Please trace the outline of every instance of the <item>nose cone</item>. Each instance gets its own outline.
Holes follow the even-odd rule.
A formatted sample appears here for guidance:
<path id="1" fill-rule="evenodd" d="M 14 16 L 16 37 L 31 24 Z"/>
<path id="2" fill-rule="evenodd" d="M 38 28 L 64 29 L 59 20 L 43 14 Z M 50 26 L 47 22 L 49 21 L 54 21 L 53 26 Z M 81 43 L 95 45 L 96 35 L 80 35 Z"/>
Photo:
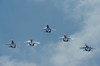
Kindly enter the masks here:
<path id="1" fill-rule="evenodd" d="M 31 37 L 30 42 L 32 42 L 33 41 Z"/>
<path id="2" fill-rule="evenodd" d="M 65 38 L 68 36 L 64 35 Z"/>
<path id="3" fill-rule="evenodd" d="M 89 47 L 87 46 L 89 45 L 85 44 L 86 47 Z"/>
<path id="4" fill-rule="evenodd" d="M 49 25 L 47 25 L 47 28 L 49 28 Z"/>
<path id="5" fill-rule="evenodd" d="M 13 44 L 14 42 L 12 39 L 11 43 Z"/>
<path id="6" fill-rule="evenodd" d="M 29 39 L 32 40 L 32 39 L 33 38 Z"/>

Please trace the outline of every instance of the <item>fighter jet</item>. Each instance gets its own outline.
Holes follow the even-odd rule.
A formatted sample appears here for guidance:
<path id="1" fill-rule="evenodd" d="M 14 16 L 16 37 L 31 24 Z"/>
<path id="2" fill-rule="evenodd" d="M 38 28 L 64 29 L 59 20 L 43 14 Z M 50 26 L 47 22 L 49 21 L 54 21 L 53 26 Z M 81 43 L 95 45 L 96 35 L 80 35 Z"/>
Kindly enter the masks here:
<path id="1" fill-rule="evenodd" d="M 51 33 L 52 31 L 56 31 L 56 30 L 52 28 L 52 29 L 48 26 L 50 25 L 45 25 L 47 26 L 42 29 L 46 31 L 44 32 Z"/>
<path id="2" fill-rule="evenodd" d="M 65 35 L 60 38 L 62 38 L 64 42 L 69 42 L 71 38 L 67 37 L 67 35 Z"/>
<path id="3" fill-rule="evenodd" d="M 26 44 L 27 42 L 29 46 L 38 46 L 36 45 L 41 43 L 36 41 L 35 41 L 31 39 L 27 41 L 25 41 Z"/>
<path id="4" fill-rule="evenodd" d="M 5 45 L 10 45 L 7 47 L 16 48 L 16 45 L 12 39 L 11 43 Z"/>
<path id="5" fill-rule="evenodd" d="M 84 49 L 84 51 L 89 51 L 87 52 L 91 51 L 93 51 L 91 50 L 95 48 L 90 47 L 86 44 L 85 43 L 85 47 L 81 47 L 80 49 Z"/>

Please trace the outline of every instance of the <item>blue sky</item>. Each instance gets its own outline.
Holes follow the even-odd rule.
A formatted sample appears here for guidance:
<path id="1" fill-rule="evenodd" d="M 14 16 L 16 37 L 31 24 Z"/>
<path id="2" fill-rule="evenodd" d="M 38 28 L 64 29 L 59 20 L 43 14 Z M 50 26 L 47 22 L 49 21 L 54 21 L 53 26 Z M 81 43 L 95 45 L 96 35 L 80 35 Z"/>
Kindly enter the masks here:
<path id="1" fill-rule="evenodd" d="M 84 0 L 85 1 L 80 0 L 76 1 L 70 0 L 71 1 L 65 0 L 20 0 L 1 0 L 0 7 L 0 38 L 0 59 L 2 59 L 3 61 L 0 60 L 0 62 L 1 66 L 7 66 L 5 65 L 12 66 L 16 66 L 17 63 L 20 66 L 24 65 L 25 66 L 67 66 L 81 66 L 79 65 L 87 66 L 91 65 L 96 66 L 99 66 L 99 62 L 96 61 L 98 61 L 99 53 L 100 50 L 98 48 L 100 42 L 99 41 L 99 28 L 100 30 L 99 24 L 100 26 L 99 19 L 99 11 L 98 6 L 100 6 L 98 2 L 100 1 L 93 1 L 93 2 L 89 0 L 90 1 Z M 87 53 L 80 50 L 79 51 L 79 47 L 84 45 L 84 43 L 89 43 L 90 46 L 92 46 L 96 47 L 96 51 L 95 49 L 94 52 Z M 31 47 L 26 45 L 24 42 L 25 41 L 30 39 L 31 37 L 32 39 L 40 42 L 41 44 L 35 47 Z M 69 43 L 64 43 L 58 38 L 65 34 L 74 38 L 74 41 L 73 41 Z M 49 34 L 42 31 L 42 28 L 46 26 L 48 24 L 49 24 L 51 28 L 55 28 L 57 30 L 56 31 Z M 17 48 L 13 49 L 6 46 L 5 44 L 10 42 L 12 39 L 15 40 L 16 44 L 17 44 Z M 84 62 L 88 63 L 86 64 L 82 63 Z M 92 63 L 93 61 L 93 65 L 89 64 Z M 91 60 L 91 62 L 88 61 Z M 6 63 L 6 64 L 3 63 L 7 62 Z M 76 53 L 78 52 L 79 54 Z M 94 35 L 94 39 L 93 37 Z M 95 46 L 94 44 L 95 42 Z"/>
<path id="2" fill-rule="evenodd" d="M 65 18 L 66 15 L 65 14 L 61 8 L 57 8 L 53 3 L 52 1 L 40 2 L 35 2 L 34 0 L 34 2 L 30 4 L 25 1 L 21 0 L 20 2 L 16 2 L 15 0 L 15 2 L 11 0 L 12 1 L 8 1 L 4 0 L 6 1 L 2 1 L 1 8 L 1 13 L 0 11 L 1 15 L 0 17 L 1 21 L 0 25 L 2 32 L 1 30 L 1 35 L 2 37 L 6 37 L 7 38 L 2 38 L 1 42 L 2 41 L 8 41 L 12 39 L 14 39 L 18 42 L 22 42 L 30 38 L 31 36 L 34 40 L 38 40 L 45 43 L 45 42 L 49 42 L 48 40 L 52 39 L 50 40 L 53 41 L 58 41 L 58 38 L 64 34 L 64 33 L 68 33 L 66 34 L 70 35 L 74 33 L 79 30 L 81 30 L 77 27 L 79 27 L 79 23 L 75 24 L 74 20 L 71 19 L 73 18 Z M 45 33 L 41 30 L 41 29 L 47 24 L 51 25 L 49 26 L 56 29 L 57 31 L 53 33 L 51 34 L 53 35 L 49 35 Z M 56 37 L 53 37 L 54 36 Z"/>

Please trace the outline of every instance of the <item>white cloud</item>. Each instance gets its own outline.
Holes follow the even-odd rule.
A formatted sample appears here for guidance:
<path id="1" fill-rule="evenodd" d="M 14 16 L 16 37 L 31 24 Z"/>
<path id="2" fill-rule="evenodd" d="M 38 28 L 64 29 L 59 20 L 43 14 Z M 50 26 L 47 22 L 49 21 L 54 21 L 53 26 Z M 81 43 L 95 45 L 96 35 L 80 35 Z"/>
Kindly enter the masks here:
<path id="1" fill-rule="evenodd" d="M 94 1 L 90 0 L 78 0 L 76 4 L 75 3 L 75 8 L 71 9 L 73 10 L 71 11 L 75 13 L 72 13 L 73 15 L 72 14 L 73 18 L 81 19 L 76 17 L 79 15 L 79 16 L 83 16 L 84 19 L 85 17 L 84 21 L 84 25 L 82 26 L 83 28 L 81 31 L 76 33 L 77 34 L 75 34 L 71 36 L 75 38 L 75 40 L 70 43 L 69 42 L 70 46 L 65 47 L 65 45 L 61 46 L 63 43 L 59 43 L 57 48 L 55 49 L 57 49 L 55 53 L 51 59 L 51 60 L 54 64 L 54 66 L 78 66 L 82 65 L 80 66 L 88 66 L 92 65 L 93 66 L 99 66 L 97 62 L 96 64 L 97 60 L 95 58 L 99 58 L 99 56 L 95 56 L 95 54 L 99 55 L 100 53 L 99 54 L 100 49 L 99 48 L 100 38 L 99 34 L 100 34 L 100 11 L 99 13 L 100 9 L 100 5 L 99 2 L 100 2 L 99 0 L 95 1 L 97 0 Z M 84 46 L 84 43 L 88 43 L 89 45 L 94 47 L 95 48 L 97 49 L 93 51 L 95 52 L 85 52 L 79 49 L 83 44 Z M 74 3 L 74 1 L 73 0 L 69 1 L 68 0 L 64 0 L 64 2 L 62 2 L 63 8 L 66 13 L 69 13 L 67 12 L 71 10 L 69 8 L 72 6 L 67 3 L 71 2 L 73 5 Z M 94 61 L 95 62 L 91 63 L 89 61 L 93 62 L 89 59 L 91 58 L 94 58 Z M 73 16 L 74 15 L 76 16 Z M 85 64 L 86 63 L 88 64 Z"/>
<path id="2" fill-rule="evenodd" d="M 15 60 L 11 60 L 10 57 L 6 56 L 1 56 L 0 59 L 0 66 L 38 66 L 34 63 L 24 62 L 25 61 L 20 62 Z"/>

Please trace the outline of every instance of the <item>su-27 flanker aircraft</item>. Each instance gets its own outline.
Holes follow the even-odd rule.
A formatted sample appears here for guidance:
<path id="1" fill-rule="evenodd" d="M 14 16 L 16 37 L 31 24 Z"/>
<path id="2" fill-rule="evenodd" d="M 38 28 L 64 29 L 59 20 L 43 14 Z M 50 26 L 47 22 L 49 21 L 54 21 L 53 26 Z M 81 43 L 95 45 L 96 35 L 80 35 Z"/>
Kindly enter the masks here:
<path id="1" fill-rule="evenodd" d="M 7 47 L 16 48 L 16 45 L 12 39 L 11 43 L 5 45 L 10 45 Z"/>
<path id="2" fill-rule="evenodd" d="M 52 31 L 56 31 L 57 30 L 52 28 L 52 29 L 48 26 L 50 25 L 45 25 L 47 26 L 42 29 L 46 31 L 44 32 L 51 33 Z"/>
<path id="3" fill-rule="evenodd" d="M 61 37 L 59 38 L 62 38 L 64 42 L 68 42 L 72 39 L 66 36 L 68 35 L 64 35 Z"/>
<path id="4" fill-rule="evenodd" d="M 81 47 L 80 49 L 84 49 L 84 51 L 92 51 L 94 48 L 91 47 L 86 44 L 85 43 L 85 47 Z"/>
<path id="5" fill-rule="evenodd" d="M 29 46 L 38 46 L 36 45 L 41 43 L 36 41 L 35 41 L 31 39 L 27 41 L 25 41 L 26 44 L 27 42 Z"/>

